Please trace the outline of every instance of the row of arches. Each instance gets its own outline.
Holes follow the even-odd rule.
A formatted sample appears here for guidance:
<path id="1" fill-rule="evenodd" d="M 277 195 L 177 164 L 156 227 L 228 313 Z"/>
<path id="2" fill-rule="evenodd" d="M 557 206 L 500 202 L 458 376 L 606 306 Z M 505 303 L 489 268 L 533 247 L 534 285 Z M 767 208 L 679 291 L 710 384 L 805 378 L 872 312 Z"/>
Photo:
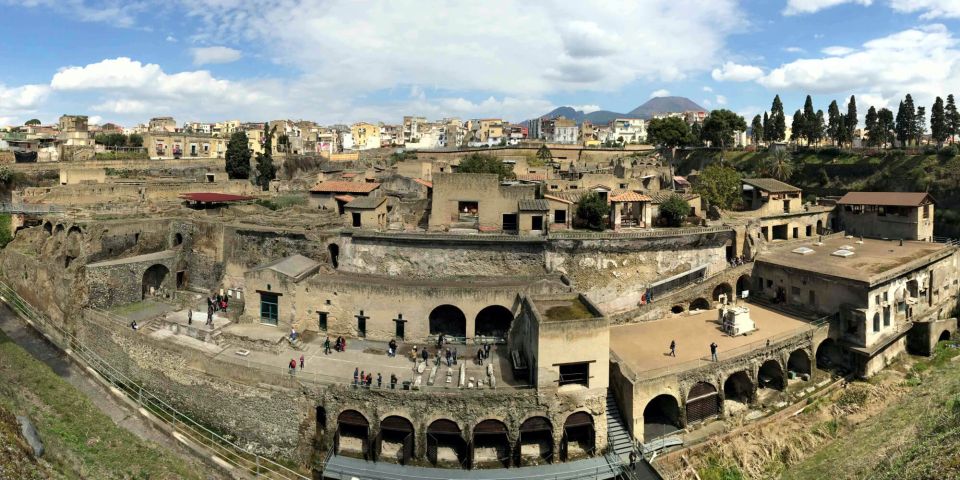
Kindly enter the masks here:
<path id="1" fill-rule="evenodd" d="M 529 417 L 520 424 L 517 434 L 512 436 L 505 422 L 495 419 L 485 419 L 478 422 L 466 433 L 457 422 L 447 419 L 439 419 L 427 424 L 419 438 L 413 422 L 402 416 L 393 415 L 383 418 L 375 432 L 366 416 L 355 410 L 345 410 L 337 416 L 333 444 L 333 454 L 405 464 L 418 459 L 419 452 L 423 452 L 424 460 L 437 467 L 456 468 L 502 468 L 549 463 L 593 455 L 595 451 L 595 433 L 593 417 L 585 412 L 575 412 L 566 417 L 559 446 L 554 440 L 554 426 L 549 418 L 541 416 Z M 322 407 L 317 407 L 318 430 L 325 430 L 325 413 Z M 426 442 L 423 447 L 417 442 Z"/>
<path id="2" fill-rule="evenodd" d="M 737 297 L 741 297 L 744 291 L 748 291 L 750 288 L 751 277 L 747 273 L 739 277 L 736 282 L 736 288 L 726 281 L 715 286 L 711 293 L 710 298 L 699 297 L 690 302 L 686 309 L 691 311 L 698 310 L 706 310 L 711 308 L 712 302 L 718 301 L 721 295 L 726 295 L 727 298 L 732 300 L 735 292 Z M 683 304 L 678 304 L 671 307 L 671 312 L 677 314 L 684 312 L 685 308 Z"/>
<path id="3" fill-rule="evenodd" d="M 661 394 L 650 400 L 644 408 L 644 439 L 648 440 L 669 434 L 689 424 L 705 420 L 721 414 L 724 400 L 731 400 L 747 404 L 754 402 L 758 388 L 770 388 L 781 391 L 785 390 L 787 383 L 787 371 L 792 371 L 798 374 L 812 374 L 809 354 L 804 349 L 796 349 L 789 355 L 786 372 L 776 359 L 768 359 L 758 367 L 755 382 L 748 371 L 740 370 L 732 373 L 724 380 L 721 391 L 714 384 L 704 381 L 698 382 L 691 386 L 682 405 L 673 394 Z"/>
<path id="4" fill-rule="evenodd" d="M 49 235 L 52 235 L 62 233 L 66 229 L 67 235 L 76 234 L 81 234 L 82 232 L 81 228 L 77 225 L 73 225 L 68 230 L 63 223 L 59 223 L 55 225 L 49 221 L 43 223 L 42 229 Z"/>
<path id="5" fill-rule="evenodd" d="M 490 337 L 500 340 L 505 340 L 515 317 L 508 308 L 498 305 L 491 305 L 481 310 L 475 318 L 475 330 L 474 335 L 478 337 Z M 444 335 L 450 337 L 467 337 L 467 321 L 464 312 L 454 305 L 445 304 L 436 307 L 429 313 L 429 335 Z"/>

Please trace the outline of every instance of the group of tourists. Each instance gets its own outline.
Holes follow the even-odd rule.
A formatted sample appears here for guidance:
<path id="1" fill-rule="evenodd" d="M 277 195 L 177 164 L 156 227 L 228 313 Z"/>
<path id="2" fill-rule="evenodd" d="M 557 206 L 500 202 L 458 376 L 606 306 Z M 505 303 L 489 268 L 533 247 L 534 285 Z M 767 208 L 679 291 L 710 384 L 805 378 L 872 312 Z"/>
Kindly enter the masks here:
<path id="1" fill-rule="evenodd" d="M 729 260 L 729 263 L 731 267 L 735 267 L 746 264 L 747 260 L 745 256 L 741 255 L 742 256 L 736 256 Z"/>
<path id="2" fill-rule="evenodd" d="M 297 370 L 297 363 L 296 359 L 291 358 L 288 364 L 288 370 L 291 376 L 295 374 Z M 305 359 L 302 354 L 299 359 L 299 366 L 300 370 L 303 370 L 305 363 Z"/>
<path id="3" fill-rule="evenodd" d="M 346 349 L 346 340 L 343 336 L 338 336 L 334 344 L 333 349 L 339 352 L 344 352 Z M 324 352 L 327 355 L 331 353 L 331 343 L 329 335 L 325 339 L 323 344 Z"/>
<path id="4" fill-rule="evenodd" d="M 477 353 L 476 357 L 478 365 L 483 366 L 485 359 L 489 359 L 491 347 L 491 344 L 485 343 L 479 347 Z"/>
<path id="5" fill-rule="evenodd" d="M 361 370 L 357 367 L 354 371 L 353 376 L 353 386 L 359 388 L 373 388 L 374 377 L 372 372 L 366 372 Z M 398 378 L 395 374 L 391 374 L 389 381 L 389 389 L 395 389 L 398 382 Z M 383 379 L 382 374 L 378 372 L 376 375 L 376 388 L 383 388 Z"/>
<path id="6" fill-rule="evenodd" d="M 711 360 L 717 363 L 718 359 L 718 346 L 715 342 L 711 342 L 710 346 L 709 346 L 711 354 Z M 671 340 L 669 347 L 669 356 L 676 357 L 676 347 L 677 345 L 675 340 Z M 769 347 L 769 338 L 766 345 Z"/>

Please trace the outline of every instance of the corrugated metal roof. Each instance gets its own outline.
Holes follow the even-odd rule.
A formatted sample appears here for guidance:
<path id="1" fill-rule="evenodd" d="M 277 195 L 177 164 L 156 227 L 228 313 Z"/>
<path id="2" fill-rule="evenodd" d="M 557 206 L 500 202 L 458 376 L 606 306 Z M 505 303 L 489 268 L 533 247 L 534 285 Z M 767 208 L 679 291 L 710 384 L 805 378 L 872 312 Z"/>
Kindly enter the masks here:
<path id="1" fill-rule="evenodd" d="M 518 201 L 520 211 L 549 211 L 549 204 L 547 200 L 543 199 L 522 199 Z"/>
<path id="2" fill-rule="evenodd" d="M 373 209 L 378 207 L 382 203 L 386 201 L 386 197 L 370 197 L 366 196 L 356 198 L 345 205 L 345 208 L 364 209 Z"/>
<path id="3" fill-rule="evenodd" d="M 802 189 L 799 188 L 773 178 L 754 178 L 752 179 L 742 179 L 743 183 L 771 193 L 780 193 L 800 191 Z"/>
<path id="4" fill-rule="evenodd" d="M 936 203 L 932 196 L 925 192 L 847 192 L 837 203 L 842 205 L 846 204 L 853 205 L 905 206 L 910 206 L 914 207 L 922 205 L 926 203 Z"/>

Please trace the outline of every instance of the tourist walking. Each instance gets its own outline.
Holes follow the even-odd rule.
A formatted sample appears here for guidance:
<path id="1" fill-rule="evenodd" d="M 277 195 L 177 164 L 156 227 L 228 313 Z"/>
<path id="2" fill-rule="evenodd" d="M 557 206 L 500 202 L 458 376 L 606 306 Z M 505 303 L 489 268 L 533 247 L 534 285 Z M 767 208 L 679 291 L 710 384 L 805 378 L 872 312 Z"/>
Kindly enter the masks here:
<path id="1" fill-rule="evenodd" d="M 303 370 L 305 361 L 304 355 L 301 355 L 299 359 L 299 361 L 300 369 Z"/>
<path id="2" fill-rule="evenodd" d="M 489 359 L 491 348 L 491 344 L 489 343 L 485 343 L 483 347 L 484 349 L 484 357 L 485 359 Z"/>
<path id="3" fill-rule="evenodd" d="M 457 363 L 457 351 L 455 347 L 453 350 L 452 348 L 452 361 L 455 366 Z"/>
<path id="4" fill-rule="evenodd" d="M 676 349 L 676 344 L 675 340 L 671 340 L 670 347 L 670 356 L 675 357 L 676 357 L 675 351 Z"/>
<path id="5" fill-rule="evenodd" d="M 290 375 L 293 376 L 296 370 L 296 360 L 292 358 L 291 357 L 289 364 L 288 363 L 289 371 Z"/>
<path id="6" fill-rule="evenodd" d="M 372 384 L 372 375 L 371 373 L 367 373 L 366 380 L 366 384 L 367 388 L 370 388 Z"/>
<path id="7" fill-rule="evenodd" d="M 378 389 L 382 388 L 382 376 L 380 372 L 378 372 L 377 377 L 377 381 Z"/>
<path id="8" fill-rule="evenodd" d="M 483 366 L 483 349 L 484 348 L 480 347 L 477 352 L 477 361 L 480 366 Z"/>
<path id="9" fill-rule="evenodd" d="M 710 345 L 711 354 L 713 362 L 717 362 L 718 361 L 717 350 L 717 344 L 713 341 Z"/>
<path id="10" fill-rule="evenodd" d="M 445 351 L 445 358 L 448 369 L 452 364 L 451 352 L 449 348 L 448 347 Z"/>
<path id="11" fill-rule="evenodd" d="M 427 360 L 428 362 L 429 354 L 426 347 L 421 351 L 421 355 L 422 359 L 426 364 Z"/>
<path id="12" fill-rule="evenodd" d="M 629 455 L 629 460 L 630 468 L 631 470 L 635 470 L 636 461 L 637 457 L 635 452 L 631 451 Z"/>
<path id="13" fill-rule="evenodd" d="M 209 306 L 207 316 L 206 326 L 212 326 L 213 324 L 213 308 Z"/>
<path id="14" fill-rule="evenodd" d="M 192 325 L 192 309 L 188 308 L 188 316 L 187 314 L 188 320 L 188 325 Z"/>
<path id="15" fill-rule="evenodd" d="M 393 357 L 397 356 L 396 355 L 397 349 L 397 344 L 395 340 L 393 339 L 392 338 L 388 345 L 388 356 Z"/>
<path id="16" fill-rule="evenodd" d="M 328 335 L 325 339 L 323 346 L 324 346 L 324 353 L 325 355 L 329 355 L 331 350 L 330 347 L 330 340 Z"/>
<path id="17" fill-rule="evenodd" d="M 355 368 L 355 370 L 353 374 L 353 385 L 356 386 L 358 381 L 359 369 L 357 368 Z"/>
<path id="18" fill-rule="evenodd" d="M 294 327 L 291 327 L 291 330 L 289 336 L 291 342 L 293 342 L 295 341 L 297 337 L 297 333 Z"/>
<path id="19" fill-rule="evenodd" d="M 391 389 L 395 389 L 398 380 L 395 374 L 391 374 L 390 383 L 390 387 Z"/>

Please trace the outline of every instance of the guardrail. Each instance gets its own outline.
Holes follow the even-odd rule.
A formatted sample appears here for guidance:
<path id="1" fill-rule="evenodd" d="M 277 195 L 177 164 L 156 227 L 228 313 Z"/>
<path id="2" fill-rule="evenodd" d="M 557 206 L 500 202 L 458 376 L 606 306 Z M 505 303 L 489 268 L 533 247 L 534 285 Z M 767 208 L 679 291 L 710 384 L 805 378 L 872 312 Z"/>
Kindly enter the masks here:
<path id="1" fill-rule="evenodd" d="M 37 311 L 5 283 L 0 282 L 0 300 L 26 319 L 52 343 L 75 358 L 120 391 L 146 411 L 170 426 L 172 430 L 191 440 L 213 453 L 216 457 L 231 466 L 258 477 L 300 480 L 310 480 L 310 478 L 272 460 L 249 451 L 205 427 L 182 412 L 176 409 L 138 382 L 126 376 L 69 332 Z M 38 329 L 36 323 L 43 327 Z"/>
<path id="2" fill-rule="evenodd" d="M 608 239 L 631 239 L 650 238 L 671 237 L 680 236 L 730 232 L 733 228 L 719 226 L 717 227 L 699 227 L 677 228 L 658 228 L 637 232 L 598 232 L 576 231 L 564 231 L 550 232 L 547 237 L 552 240 L 585 240 Z"/>

